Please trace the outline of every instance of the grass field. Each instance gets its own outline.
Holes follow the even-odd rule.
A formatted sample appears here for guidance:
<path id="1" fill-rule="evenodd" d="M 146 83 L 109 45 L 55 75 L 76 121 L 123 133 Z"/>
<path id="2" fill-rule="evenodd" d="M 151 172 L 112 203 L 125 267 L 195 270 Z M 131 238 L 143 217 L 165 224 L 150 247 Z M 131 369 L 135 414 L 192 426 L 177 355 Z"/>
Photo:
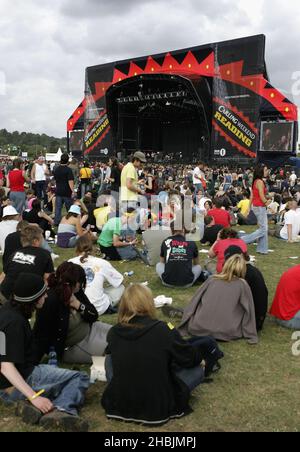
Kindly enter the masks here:
<path id="1" fill-rule="evenodd" d="M 226 356 L 222 363 L 222 371 L 215 378 L 213 384 L 202 386 L 194 392 L 191 403 L 194 413 L 187 417 L 170 423 L 155 431 L 162 432 L 242 431 L 300 431 L 300 358 L 293 357 L 291 350 L 293 333 L 275 325 L 272 319 L 268 318 L 257 346 L 250 346 L 244 341 L 220 345 Z M 270 239 L 270 247 L 275 252 L 266 256 L 256 256 L 256 264 L 264 274 L 270 293 L 271 304 L 277 284 L 282 273 L 289 268 L 300 263 L 300 250 L 298 244 L 287 244 L 276 239 Z M 108 421 L 100 405 L 100 400 L 105 386 L 100 382 L 90 388 L 82 416 L 90 422 L 91 431 L 100 432 L 145 432 L 145 427 L 116 422 Z M 186 306 L 197 288 L 182 291 L 163 288 L 155 274 L 154 269 L 146 267 L 139 262 L 133 263 L 115 264 L 122 273 L 132 269 L 136 275 L 126 279 L 126 284 L 147 281 L 156 296 L 163 294 L 173 297 L 174 305 Z M 13 409 L 0 406 L 0 432 L 15 431 L 40 431 L 40 428 L 30 428 L 15 418 Z M 73 256 L 73 251 L 56 250 L 60 257 L 56 265 Z M 101 319 L 110 323 L 116 323 L 116 315 Z M 255 254 L 255 246 L 250 246 L 250 254 Z M 299 256 L 299 260 L 290 260 L 294 256 Z M 159 309 L 158 316 L 163 319 Z M 201 255 L 202 262 L 206 255 Z"/>

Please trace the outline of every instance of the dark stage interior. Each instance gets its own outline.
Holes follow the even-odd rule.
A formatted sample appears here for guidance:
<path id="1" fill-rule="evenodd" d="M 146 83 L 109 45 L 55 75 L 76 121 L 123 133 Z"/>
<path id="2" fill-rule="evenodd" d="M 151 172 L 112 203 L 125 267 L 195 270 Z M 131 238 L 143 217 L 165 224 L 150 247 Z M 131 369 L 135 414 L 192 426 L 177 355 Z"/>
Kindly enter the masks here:
<path id="1" fill-rule="evenodd" d="M 183 76 L 156 74 L 154 75 L 138 76 L 112 86 L 107 94 L 107 102 L 108 114 L 113 133 L 114 147 L 117 153 L 122 152 L 123 155 L 128 156 L 138 149 L 153 155 L 153 160 L 162 161 L 166 159 L 171 161 L 204 159 L 209 154 L 210 136 L 211 131 L 208 120 L 211 116 L 211 87 L 205 78 L 193 81 Z"/>

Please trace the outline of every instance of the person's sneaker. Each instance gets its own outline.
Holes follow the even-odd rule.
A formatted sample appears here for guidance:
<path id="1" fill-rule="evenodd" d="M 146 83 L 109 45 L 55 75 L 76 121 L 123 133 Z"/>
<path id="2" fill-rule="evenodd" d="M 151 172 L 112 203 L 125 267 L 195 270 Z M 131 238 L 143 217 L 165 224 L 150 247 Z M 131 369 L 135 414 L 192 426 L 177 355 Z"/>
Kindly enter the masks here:
<path id="1" fill-rule="evenodd" d="M 169 319 L 173 319 L 177 318 L 182 319 L 184 312 L 184 310 L 180 308 L 176 308 L 167 305 L 162 307 L 162 311 L 165 316 L 171 318 Z"/>
<path id="2" fill-rule="evenodd" d="M 89 428 L 88 422 L 84 421 L 77 416 L 73 416 L 66 413 L 58 411 L 59 410 L 55 410 L 48 414 L 43 416 L 40 421 L 39 425 L 46 430 L 61 430 L 65 432 L 88 432 Z"/>
<path id="3" fill-rule="evenodd" d="M 16 416 L 20 417 L 24 423 L 31 425 L 38 425 L 42 417 L 42 413 L 36 408 L 31 404 L 29 402 L 21 401 L 23 402 L 18 402 L 16 408 L 15 412 Z"/>

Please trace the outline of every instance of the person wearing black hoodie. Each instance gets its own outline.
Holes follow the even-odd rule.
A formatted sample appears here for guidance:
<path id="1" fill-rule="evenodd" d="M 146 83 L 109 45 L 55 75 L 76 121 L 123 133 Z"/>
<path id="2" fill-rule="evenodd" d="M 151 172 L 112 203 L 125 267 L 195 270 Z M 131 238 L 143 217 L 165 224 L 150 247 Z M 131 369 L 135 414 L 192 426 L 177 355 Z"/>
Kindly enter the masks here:
<path id="1" fill-rule="evenodd" d="M 193 345 L 183 339 L 174 327 L 157 320 L 152 292 L 146 287 L 139 285 L 132 285 L 126 291 L 122 299 L 119 309 L 119 323 L 110 330 L 107 338 L 108 342 L 106 364 L 107 379 L 109 383 L 103 395 L 102 405 L 109 419 L 131 422 L 154 426 L 163 425 L 171 419 L 182 417 L 192 412 L 189 401 L 191 391 L 204 381 L 218 362 L 223 356 L 213 338 L 193 338 Z"/>
<path id="2" fill-rule="evenodd" d="M 247 270 L 245 278 L 246 281 L 250 287 L 254 301 L 255 309 L 256 322 L 257 332 L 262 330 L 267 313 L 268 309 L 268 289 L 265 282 L 264 278 L 260 270 L 253 266 L 249 261 L 250 260 L 248 254 L 243 252 L 240 247 L 234 246 L 230 246 L 225 252 L 225 260 L 227 260 L 231 257 L 236 254 L 242 254 L 247 262 Z"/>

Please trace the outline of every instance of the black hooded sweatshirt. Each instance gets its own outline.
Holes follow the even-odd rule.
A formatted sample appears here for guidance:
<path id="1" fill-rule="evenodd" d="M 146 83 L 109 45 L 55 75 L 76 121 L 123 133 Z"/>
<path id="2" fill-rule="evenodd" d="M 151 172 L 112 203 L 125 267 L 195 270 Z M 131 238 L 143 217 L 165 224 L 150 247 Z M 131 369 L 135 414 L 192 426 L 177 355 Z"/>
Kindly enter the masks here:
<path id="1" fill-rule="evenodd" d="M 102 399 L 102 405 L 106 412 L 107 417 L 113 419 L 152 425 L 161 425 L 173 418 L 178 418 L 190 413 L 189 401 L 190 393 L 189 388 L 174 374 L 177 368 L 194 368 L 202 362 L 203 356 L 200 350 L 190 345 L 182 339 L 178 332 L 162 322 L 146 317 L 136 317 L 131 321 L 130 326 L 117 324 L 108 333 L 108 345 L 106 353 L 111 356 L 113 367 L 113 379 L 106 389 Z"/>

